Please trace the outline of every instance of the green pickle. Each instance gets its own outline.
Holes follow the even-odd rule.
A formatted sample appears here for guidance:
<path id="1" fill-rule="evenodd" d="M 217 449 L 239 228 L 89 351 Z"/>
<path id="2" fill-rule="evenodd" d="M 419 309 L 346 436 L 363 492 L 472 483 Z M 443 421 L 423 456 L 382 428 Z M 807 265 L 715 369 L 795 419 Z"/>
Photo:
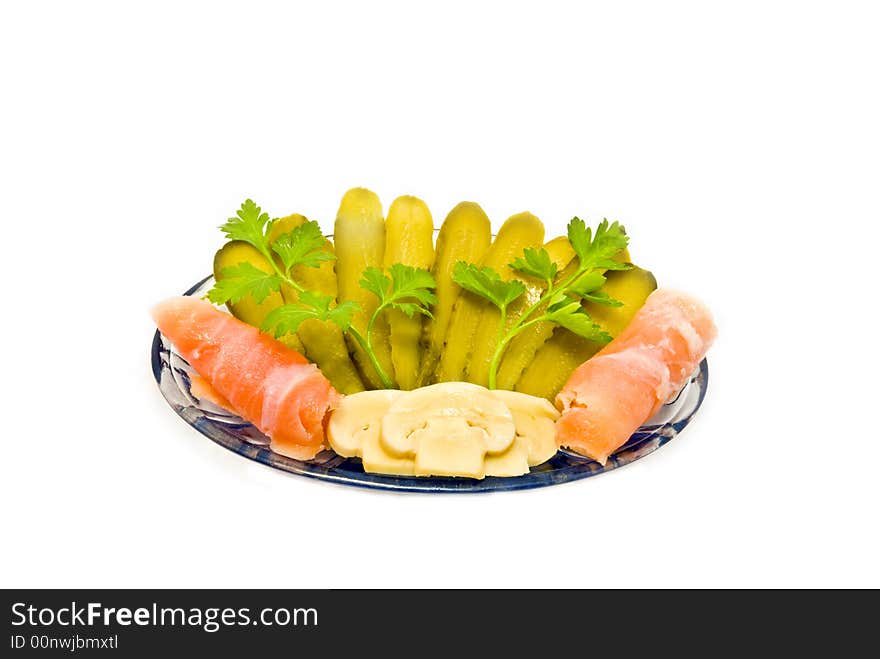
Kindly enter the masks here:
<path id="1" fill-rule="evenodd" d="M 384 263 L 386 270 L 396 263 L 429 270 L 433 264 L 434 258 L 433 235 L 433 219 L 427 206 L 422 200 L 412 196 L 401 196 L 394 200 L 389 208 L 386 219 L 386 237 Z M 422 316 L 417 313 L 411 318 L 401 311 L 394 309 L 386 309 L 390 335 L 391 358 L 394 368 L 394 376 L 401 390 L 410 390 L 417 387 L 421 354 Z"/>
<path id="2" fill-rule="evenodd" d="M 575 369 L 599 351 L 602 345 L 580 337 L 561 327 L 555 327 L 552 335 L 537 352 L 514 387 L 516 391 L 553 400 Z M 606 282 L 601 290 L 624 304 L 620 307 L 611 307 L 586 301 L 583 306 L 596 323 L 603 327 L 612 337 L 616 337 L 629 323 L 648 297 L 657 287 L 656 280 L 651 272 L 634 266 L 632 270 L 608 272 Z"/>
<path id="3" fill-rule="evenodd" d="M 466 367 L 466 379 L 470 382 L 488 387 L 490 367 L 499 334 L 500 312 L 495 306 L 489 306 L 482 315 L 475 335 L 474 348 Z M 503 331 L 507 331 L 526 310 L 537 302 L 546 290 L 545 283 L 517 272 L 508 267 L 496 268 L 505 280 L 517 279 L 526 286 L 526 292 L 508 307 Z M 550 255 L 551 260 L 556 263 L 558 268 L 562 268 L 575 256 L 567 238 L 557 238 L 544 245 Z M 537 239 L 536 243 L 526 244 L 508 260 L 508 264 L 522 254 L 524 249 L 531 247 L 540 247 L 540 242 L 543 238 L 543 226 L 537 218 L 525 212 L 522 217 L 530 216 L 532 225 L 531 241 Z M 535 228 L 540 225 L 540 237 Z"/>
<path id="4" fill-rule="evenodd" d="M 248 243 L 241 241 L 229 241 L 215 255 L 213 265 L 214 278 L 219 281 L 223 278 L 222 271 L 227 268 L 246 262 L 266 273 L 274 272 L 272 266 L 258 250 Z M 285 303 L 280 293 L 272 292 L 259 304 L 249 295 L 235 303 L 230 302 L 226 305 L 233 316 L 246 323 L 259 328 L 268 313 Z M 279 340 L 289 347 L 304 355 L 305 350 L 304 346 L 297 334 L 287 334 Z"/>
<path id="5" fill-rule="evenodd" d="M 364 188 L 354 188 L 345 193 L 341 201 L 335 223 L 334 236 L 339 302 L 352 301 L 359 303 L 362 309 L 353 315 L 352 326 L 366 338 L 368 322 L 378 305 L 378 299 L 359 285 L 365 268 L 372 266 L 382 268 L 384 263 L 385 235 L 386 230 L 380 202 L 376 194 Z M 392 381 L 394 372 L 391 356 L 389 325 L 381 314 L 374 326 L 372 336 L 372 348 L 383 371 Z M 367 354 L 350 335 L 345 335 L 364 381 L 372 389 L 386 388 Z"/>
<path id="6" fill-rule="evenodd" d="M 481 358 L 488 351 L 490 360 L 497 336 L 500 312 L 494 305 L 465 290 L 459 296 L 454 305 L 443 352 L 439 365 L 436 378 L 436 382 L 459 381 L 464 379 L 473 354 L 478 354 Z M 541 246 L 544 236 L 544 227 L 540 220 L 530 213 L 524 212 L 510 217 L 501 228 L 485 255 L 480 265 L 493 268 L 506 280 L 511 280 L 517 274 L 507 265 L 521 254 L 525 248 Z"/>
<path id="7" fill-rule="evenodd" d="M 506 350 L 498 370 L 496 387 L 500 389 L 513 389 L 525 370 L 533 360 L 540 349 L 553 335 L 556 325 L 548 321 L 542 321 L 526 328 L 523 332 L 515 337 Z M 579 263 L 573 256 L 564 268 L 557 263 L 559 272 L 554 283 L 558 285 L 568 280 L 577 270 Z M 626 263 L 631 259 L 628 250 L 624 249 L 614 259 Z M 563 241 L 571 249 L 567 238 L 561 237 L 549 242 L 544 248 L 548 248 L 556 241 Z M 534 315 L 538 316 L 542 310 L 537 310 Z"/>
<path id="8" fill-rule="evenodd" d="M 496 381 L 496 389 L 512 389 L 538 350 L 552 335 L 555 325 L 548 321 L 542 321 L 526 328 L 511 341 L 507 348 L 499 366 Z M 544 245 L 552 260 L 556 264 L 558 273 L 554 281 L 557 285 L 565 281 L 573 274 L 578 265 L 574 251 L 566 237 L 557 237 Z M 546 287 L 541 283 L 530 282 L 529 287 L 535 291 L 532 296 L 537 293 L 538 298 L 546 292 Z M 539 316 L 546 310 L 546 304 L 534 311 L 530 319 Z M 515 312 L 514 321 L 524 312 L 524 305 L 519 305 Z"/>
<path id="9" fill-rule="evenodd" d="M 335 323 L 310 318 L 301 324 L 297 333 L 304 346 L 306 356 L 317 365 L 325 376 L 338 391 L 344 394 L 351 394 L 364 391 L 365 387 L 349 355 L 342 330 Z M 333 261 L 324 261 L 317 267 L 309 267 L 301 264 L 293 267 L 291 278 L 306 289 L 331 297 L 335 300 L 337 296 L 337 281 Z M 274 221 L 268 234 L 269 242 L 273 241 L 283 234 L 288 233 L 308 221 L 303 215 L 295 214 Z M 294 303 L 298 301 L 298 292 L 288 284 L 282 284 L 281 295 L 286 303 Z M 328 239 L 323 248 L 332 254 L 335 249 Z"/>
<path id="10" fill-rule="evenodd" d="M 432 308 L 432 318 L 425 318 L 423 322 L 423 346 L 417 386 L 424 386 L 433 383 L 444 346 L 454 306 L 462 290 L 452 279 L 453 268 L 458 261 L 480 263 L 491 243 L 491 227 L 489 219 L 481 207 L 473 202 L 461 202 L 452 209 L 442 224 L 437 238 L 436 251 L 432 272 L 437 286 L 435 292 L 437 301 Z"/>

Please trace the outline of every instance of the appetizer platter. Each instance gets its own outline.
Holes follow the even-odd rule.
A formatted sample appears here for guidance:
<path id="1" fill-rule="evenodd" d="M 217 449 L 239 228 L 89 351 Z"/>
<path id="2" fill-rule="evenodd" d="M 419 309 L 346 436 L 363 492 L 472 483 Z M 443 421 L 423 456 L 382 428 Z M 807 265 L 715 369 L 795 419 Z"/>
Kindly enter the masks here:
<path id="1" fill-rule="evenodd" d="M 286 471 L 340 483 L 399 490 L 467 492 L 537 487 L 581 478 L 622 466 L 659 448 L 683 429 L 702 402 L 708 381 L 706 353 L 717 332 L 707 307 L 687 294 L 658 287 L 653 273 L 632 262 L 629 237 L 621 224 L 604 220 L 592 226 L 575 216 L 562 236 L 547 238 L 543 223 L 529 212 L 512 215 L 493 236 L 489 218 L 475 202 L 458 203 L 436 230 L 427 204 L 413 196 L 397 197 L 385 213 L 375 193 L 358 187 L 344 194 L 330 235 L 300 214 L 273 219 L 250 199 L 221 228 L 227 239 L 215 256 L 212 274 L 185 293 L 154 306 L 153 371 L 164 397 L 181 417 L 214 441 L 246 457 Z"/>

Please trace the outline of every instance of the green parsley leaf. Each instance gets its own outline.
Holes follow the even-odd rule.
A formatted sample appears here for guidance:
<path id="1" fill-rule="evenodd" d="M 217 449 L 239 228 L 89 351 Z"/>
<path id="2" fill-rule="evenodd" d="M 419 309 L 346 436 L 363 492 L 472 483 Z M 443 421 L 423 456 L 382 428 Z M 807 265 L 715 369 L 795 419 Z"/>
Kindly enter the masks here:
<path id="1" fill-rule="evenodd" d="M 600 259 L 596 261 L 594 268 L 611 271 L 620 271 L 631 270 L 634 266 L 630 263 L 620 261 L 612 259 Z"/>
<path id="2" fill-rule="evenodd" d="M 268 313 L 261 326 L 262 331 L 267 332 L 278 338 L 286 334 L 296 332 L 301 324 L 307 320 L 314 319 L 333 322 L 345 332 L 350 326 L 353 315 L 361 307 L 356 302 L 350 301 L 344 302 L 332 308 L 334 298 L 330 296 L 324 296 L 312 291 L 305 291 L 300 294 L 299 299 L 296 303 L 281 305 Z"/>
<path id="3" fill-rule="evenodd" d="M 335 256 L 325 249 L 326 241 L 317 222 L 313 221 L 308 221 L 289 232 L 281 235 L 273 241 L 271 248 L 280 258 L 284 267 L 284 272 L 288 274 L 295 265 L 304 265 L 308 267 L 319 267 L 322 262 L 334 260 Z"/>
<path id="4" fill-rule="evenodd" d="M 374 266 L 370 266 L 363 271 L 362 278 L 359 283 L 361 287 L 375 295 L 379 299 L 380 304 L 384 303 L 391 283 L 390 279 L 384 275 L 383 271 L 379 268 Z"/>
<path id="5" fill-rule="evenodd" d="M 623 302 L 610 297 L 608 294 L 601 291 L 595 291 L 581 296 L 583 300 L 587 300 L 601 305 L 613 307 L 619 307 L 623 306 Z"/>
<path id="6" fill-rule="evenodd" d="M 597 290 L 606 282 L 606 278 L 599 272 L 593 271 L 587 271 L 566 288 L 566 292 L 573 294 L 579 297 L 583 297 Z"/>
<path id="7" fill-rule="evenodd" d="M 527 287 L 521 282 L 516 280 L 504 281 L 496 271 L 488 267 L 480 267 L 474 264 L 460 261 L 454 265 L 452 278 L 459 286 L 488 300 L 500 308 L 505 308 L 511 303 L 525 293 Z"/>
<path id="8" fill-rule="evenodd" d="M 393 300 L 414 299 L 423 305 L 427 305 L 436 303 L 436 297 L 431 290 L 436 288 L 436 283 L 432 275 L 429 271 L 398 263 L 394 263 L 390 268 L 391 281 Z"/>
<path id="9" fill-rule="evenodd" d="M 206 297 L 215 304 L 236 303 L 248 295 L 252 297 L 257 304 L 262 303 L 271 292 L 280 290 L 281 279 L 273 273 L 267 273 L 248 262 L 241 262 L 234 266 L 228 267 L 221 270 L 221 277 L 216 281 Z"/>
<path id="10" fill-rule="evenodd" d="M 297 302 L 305 305 L 314 309 L 320 314 L 324 314 L 328 313 L 333 302 L 333 297 L 323 295 L 315 291 L 309 290 L 305 290 L 298 295 Z"/>
<path id="11" fill-rule="evenodd" d="M 428 317 L 433 318 L 433 316 L 428 308 L 420 305 L 420 304 L 412 302 L 395 302 L 388 305 L 393 308 L 401 311 L 411 318 L 417 313 L 419 313 Z"/>
<path id="12" fill-rule="evenodd" d="M 236 213 L 236 217 L 229 218 L 220 228 L 230 240 L 240 240 L 248 243 L 265 254 L 266 248 L 266 236 L 270 223 L 268 214 L 262 212 L 261 208 L 251 199 L 247 199 Z"/>
<path id="13" fill-rule="evenodd" d="M 333 308 L 328 310 L 326 314 L 326 319 L 336 324 L 344 332 L 350 328 L 354 314 L 358 312 L 361 308 L 360 304 L 354 301 L 346 301 L 338 304 Z"/>
<path id="14" fill-rule="evenodd" d="M 549 254 L 546 249 L 525 248 L 523 257 L 517 257 L 509 266 L 513 269 L 522 273 L 551 283 L 557 273 L 557 264 L 552 262 Z"/>
<path id="15" fill-rule="evenodd" d="M 376 267 L 370 267 L 364 270 L 360 283 L 361 287 L 376 295 L 380 302 L 379 307 L 389 307 L 400 310 L 409 317 L 413 317 L 416 313 L 432 317 L 428 306 L 436 302 L 436 297 L 432 291 L 436 286 L 434 278 L 429 271 L 397 263 L 389 268 L 390 278 L 384 274 L 382 270 Z"/>
<path id="16" fill-rule="evenodd" d="M 609 343 L 612 338 L 602 327 L 593 322 L 589 314 L 584 311 L 579 300 L 568 297 L 560 293 L 552 297 L 549 305 L 544 315 L 546 319 L 563 327 L 586 339 L 603 344 Z"/>
<path id="17" fill-rule="evenodd" d="M 627 265 L 612 260 L 614 256 L 627 247 L 628 241 L 624 228 L 616 221 L 609 225 L 608 220 L 604 219 L 597 227 L 594 235 L 591 228 L 587 227 L 583 220 L 576 217 L 568 223 L 567 234 L 571 245 L 580 260 L 580 269 L 629 269 Z"/>
<path id="18" fill-rule="evenodd" d="M 333 307 L 334 298 L 331 296 L 326 296 L 310 290 L 307 290 L 300 293 L 298 302 L 306 305 L 315 309 L 319 320 L 328 320 L 334 323 L 344 331 L 350 327 L 353 315 L 360 309 L 360 305 L 356 302 L 352 301 L 345 301 Z"/>
<path id="19" fill-rule="evenodd" d="M 261 330 L 270 334 L 277 339 L 289 333 L 295 333 L 301 324 L 307 320 L 318 317 L 318 312 L 313 308 L 301 303 L 293 303 L 279 306 L 268 313 L 261 324 Z"/>

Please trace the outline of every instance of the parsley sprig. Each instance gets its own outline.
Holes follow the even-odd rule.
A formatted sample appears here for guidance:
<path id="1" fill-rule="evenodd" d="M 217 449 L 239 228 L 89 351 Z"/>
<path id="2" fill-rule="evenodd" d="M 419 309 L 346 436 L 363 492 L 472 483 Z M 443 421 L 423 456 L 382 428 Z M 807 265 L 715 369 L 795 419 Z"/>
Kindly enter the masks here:
<path id="1" fill-rule="evenodd" d="M 375 356 L 372 345 L 373 328 L 381 313 L 387 309 L 397 309 L 411 318 L 418 314 L 431 317 L 430 305 L 436 303 L 436 297 L 433 292 L 437 285 L 430 272 L 395 262 L 388 270 L 387 274 L 377 267 L 369 267 L 365 269 L 359 282 L 360 286 L 377 297 L 379 302 L 368 322 L 365 341 L 362 343 L 355 334 L 351 334 L 367 353 L 385 388 L 393 388 L 393 382 L 384 371 Z"/>
<path id="2" fill-rule="evenodd" d="M 261 329 L 277 338 L 289 333 L 295 333 L 302 322 L 311 319 L 333 322 L 344 331 L 352 331 L 351 323 L 353 315 L 360 308 L 356 302 L 348 301 L 332 307 L 334 299 L 309 290 L 305 290 L 299 294 L 298 302 L 281 305 L 267 314 L 262 324 Z"/>
<path id="3" fill-rule="evenodd" d="M 526 287 L 518 280 L 506 281 L 494 270 L 461 261 L 453 268 L 453 279 L 463 288 L 488 300 L 501 310 L 495 350 L 490 364 L 489 387 L 495 388 L 498 368 L 505 351 L 511 341 L 526 328 L 541 322 L 551 322 L 567 329 L 584 338 L 604 344 L 611 340 L 611 336 L 592 320 L 581 304 L 583 299 L 610 306 L 621 306 L 620 302 L 598 290 L 605 282 L 604 271 L 630 269 L 630 265 L 614 259 L 629 243 L 622 225 L 603 220 L 594 231 L 576 216 L 568 225 L 567 236 L 578 260 L 577 268 L 563 281 L 557 282 L 557 267 L 545 249 L 528 248 L 509 265 L 515 271 L 543 282 L 547 286 L 542 296 L 530 306 L 507 328 L 507 314 L 509 306 L 526 292 Z"/>
<path id="4" fill-rule="evenodd" d="M 223 269 L 206 297 L 215 304 L 236 303 L 248 295 L 261 304 L 271 292 L 278 292 L 284 283 L 297 292 L 297 302 L 280 305 L 267 314 L 260 329 L 278 338 L 289 333 L 294 333 L 304 321 L 311 319 L 333 322 L 344 331 L 355 332 L 350 320 L 361 307 L 356 302 L 348 301 L 334 306 L 335 299 L 304 288 L 291 274 L 295 266 L 318 267 L 324 262 L 336 259 L 333 254 L 324 249 L 325 239 L 317 222 L 311 221 L 302 224 L 270 241 L 269 237 L 273 222 L 253 200 L 247 199 L 235 215 L 219 228 L 228 239 L 246 242 L 255 248 L 272 268 L 269 273 L 246 261 Z"/>
<path id="5" fill-rule="evenodd" d="M 322 262 L 335 259 L 334 255 L 323 249 L 325 239 L 317 222 L 306 222 L 271 242 L 268 237 L 274 221 L 251 199 L 246 199 L 234 217 L 230 218 L 220 228 L 228 239 L 246 242 L 255 248 L 273 269 L 268 273 L 245 261 L 221 270 L 221 277 L 207 294 L 208 299 L 216 304 L 234 303 L 249 295 L 259 304 L 271 293 L 279 291 L 282 284 L 288 284 L 301 295 L 305 290 L 289 274 L 295 266 L 319 267 Z M 281 264 L 276 261 L 276 255 Z"/>
<path id="6" fill-rule="evenodd" d="M 271 266 L 269 273 L 246 261 L 223 269 L 221 275 L 207 295 L 208 299 L 216 304 L 235 303 L 250 295 L 258 304 L 286 284 L 297 292 L 297 301 L 275 307 L 266 315 L 260 329 L 278 338 L 289 333 L 295 333 L 303 322 L 312 319 L 331 322 L 347 333 L 363 348 L 385 387 L 393 388 L 393 381 L 383 369 L 372 347 L 372 336 L 375 323 L 385 309 L 394 308 L 412 317 L 417 313 L 431 317 L 430 305 L 437 301 L 432 291 L 436 286 L 433 276 L 428 271 L 393 263 L 387 274 L 377 267 L 365 269 L 360 285 L 378 297 L 379 303 L 368 323 L 365 336 L 352 325 L 353 316 L 362 308 L 357 302 L 347 301 L 337 304 L 334 298 L 306 289 L 292 275 L 295 266 L 318 267 L 325 261 L 334 260 L 335 256 L 324 248 L 326 240 L 316 222 L 309 221 L 270 241 L 273 220 L 254 202 L 248 198 L 232 218 L 220 227 L 228 239 L 243 241 L 253 246 Z"/>

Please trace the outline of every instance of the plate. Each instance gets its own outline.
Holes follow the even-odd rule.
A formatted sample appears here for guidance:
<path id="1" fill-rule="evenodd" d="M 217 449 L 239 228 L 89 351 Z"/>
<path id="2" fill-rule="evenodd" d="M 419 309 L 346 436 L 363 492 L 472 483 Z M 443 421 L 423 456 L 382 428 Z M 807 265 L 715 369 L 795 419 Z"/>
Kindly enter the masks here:
<path id="1" fill-rule="evenodd" d="M 481 480 L 466 478 L 436 477 L 404 477 L 365 473 L 359 458 L 344 458 L 328 450 L 309 461 L 300 461 L 274 453 L 268 448 L 269 440 L 253 426 L 224 409 L 194 397 L 190 390 L 190 374 L 194 371 L 157 330 L 152 345 L 152 368 L 161 392 L 170 405 L 185 421 L 214 442 L 244 457 L 286 472 L 346 485 L 388 490 L 420 492 L 479 492 L 517 490 L 554 485 L 593 476 L 624 466 L 653 452 L 677 436 L 693 417 L 705 397 L 708 381 L 708 365 L 705 359 L 676 398 L 663 406 L 653 418 L 639 429 L 604 465 L 561 448 L 550 461 L 532 468 L 529 473 L 518 477 L 487 477 Z M 213 277 L 208 276 L 189 289 L 184 295 L 203 296 L 213 284 Z"/>

